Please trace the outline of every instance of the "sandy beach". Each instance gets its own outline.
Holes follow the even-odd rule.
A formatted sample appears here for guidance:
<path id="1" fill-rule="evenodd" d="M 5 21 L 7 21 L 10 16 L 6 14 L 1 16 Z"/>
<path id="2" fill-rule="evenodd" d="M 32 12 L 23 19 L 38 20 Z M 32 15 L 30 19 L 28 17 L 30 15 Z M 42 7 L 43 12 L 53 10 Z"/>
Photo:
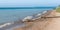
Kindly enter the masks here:
<path id="1" fill-rule="evenodd" d="M 26 26 L 25 27 L 15 28 L 13 29 L 16 30 L 60 30 L 60 18 L 44 18 L 40 19 L 37 19 L 41 21 L 28 22 L 26 22 Z M 60 16 L 60 13 L 56 12 L 57 11 L 53 11 L 48 15 L 46 16 L 49 17 L 53 17 L 51 16 L 55 17 L 56 16 Z"/>

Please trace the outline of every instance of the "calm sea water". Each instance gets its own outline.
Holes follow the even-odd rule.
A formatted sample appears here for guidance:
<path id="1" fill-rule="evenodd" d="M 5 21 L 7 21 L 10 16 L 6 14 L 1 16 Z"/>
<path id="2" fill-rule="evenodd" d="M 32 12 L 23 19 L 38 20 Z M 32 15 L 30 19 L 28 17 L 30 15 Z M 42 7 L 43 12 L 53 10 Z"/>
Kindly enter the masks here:
<path id="1" fill-rule="evenodd" d="M 35 8 L 37 9 L 33 8 L 35 9 L 29 8 L 0 8 L 0 23 L 6 22 L 15 21 L 21 19 L 22 19 L 27 16 L 36 14 L 46 10 L 53 10 L 55 8 L 50 8 L 44 7 L 46 8 Z"/>

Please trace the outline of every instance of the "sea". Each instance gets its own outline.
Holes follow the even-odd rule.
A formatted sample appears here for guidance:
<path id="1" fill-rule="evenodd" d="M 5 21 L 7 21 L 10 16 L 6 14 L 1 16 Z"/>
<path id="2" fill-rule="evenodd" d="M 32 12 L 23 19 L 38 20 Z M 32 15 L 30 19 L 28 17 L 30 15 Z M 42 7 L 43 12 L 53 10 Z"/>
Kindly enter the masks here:
<path id="1" fill-rule="evenodd" d="M 54 10 L 56 8 L 54 7 L 3 7 L 1 8 L 0 6 L 0 23 L 2 23 L 14 21 L 22 19 L 26 17 L 27 16 L 31 16 L 35 14 L 40 13 L 47 10 Z"/>

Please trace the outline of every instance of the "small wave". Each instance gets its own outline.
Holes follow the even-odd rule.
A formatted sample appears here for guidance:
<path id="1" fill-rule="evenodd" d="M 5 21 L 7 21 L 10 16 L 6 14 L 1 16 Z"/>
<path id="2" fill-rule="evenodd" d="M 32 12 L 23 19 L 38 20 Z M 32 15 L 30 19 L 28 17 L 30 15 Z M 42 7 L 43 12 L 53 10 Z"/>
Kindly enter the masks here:
<path id="1" fill-rule="evenodd" d="M 47 13 L 49 11 L 44 11 L 41 13 L 39 13 L 34 16 L 28 16 L 26 17 L 21 21 L 25 22 L 23 21 L 34 20 L 40 18 L 41 18 L 42 15 Z"/>
<path id="2" fill-rule="evenodd" d="M 12 23 L 6 23 L 2 25 L 0 25 L 0 29 L 1 28 L 14 24 Z"/>
<path id="3" fill-rule="evenodd" d="M 29 16 L 25 17 L 22 21 L 27 21 L 28 18 L 29 20 L 33 18 L 33 16 Z"/>

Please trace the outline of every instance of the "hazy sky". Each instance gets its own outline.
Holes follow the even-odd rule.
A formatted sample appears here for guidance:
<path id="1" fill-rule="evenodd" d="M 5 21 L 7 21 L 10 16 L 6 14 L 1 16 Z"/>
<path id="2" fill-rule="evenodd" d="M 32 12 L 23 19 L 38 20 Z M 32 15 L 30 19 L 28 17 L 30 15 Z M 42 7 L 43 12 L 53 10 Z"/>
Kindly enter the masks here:
<path id="1" fill-rule="evenodd" d="M 15 7 L 13 6 L 18 7 L 21 6 L 19 7 L 24 6 L 22 7 L 27 6 L 56 6 L 60 4 L 60 0 L 0 0 L 0 7 L 7 7 L 11 6 L 12 8 L 12 6 Z"/>

